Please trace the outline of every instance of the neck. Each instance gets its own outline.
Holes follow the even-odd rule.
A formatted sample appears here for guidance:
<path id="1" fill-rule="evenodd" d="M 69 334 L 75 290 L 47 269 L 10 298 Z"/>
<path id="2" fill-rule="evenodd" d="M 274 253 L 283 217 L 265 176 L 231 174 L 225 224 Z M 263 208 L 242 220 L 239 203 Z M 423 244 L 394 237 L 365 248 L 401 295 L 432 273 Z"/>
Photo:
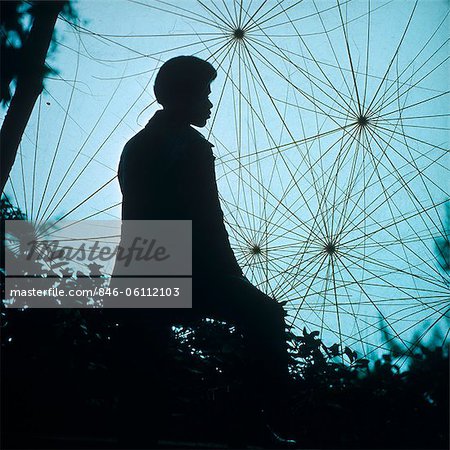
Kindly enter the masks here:
<path id="1" fill-rule="evenodd" d="M 165 107 L 162 111 L 165 116 L 171 121 L 175 124 L 182 126 L 189 126 L 190 124 L 189 120 L 188 120 L 183 112 L 182 112 L 178 110 Z"/>

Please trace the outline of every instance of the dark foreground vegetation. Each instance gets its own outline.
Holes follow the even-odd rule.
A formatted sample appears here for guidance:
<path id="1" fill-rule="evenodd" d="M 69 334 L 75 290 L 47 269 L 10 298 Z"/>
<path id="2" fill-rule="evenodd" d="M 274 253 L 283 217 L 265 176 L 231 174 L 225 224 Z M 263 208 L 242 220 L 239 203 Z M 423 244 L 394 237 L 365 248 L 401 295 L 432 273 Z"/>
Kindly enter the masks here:
<path id="1" fill-rule="evenodd" d="M 108 319 L 103 310 L 77 309 L 14 310 L 2 308 L 1 336 L 2 402 L 2 448 L 114 448 L 117 438 L 117 384 L 112 375 L 115 358 L 115 332 L 121 325 Z M 303 331 L 297 335 L 288 334 L 292 357 L 291 364 L 292 379 L 289 404 L 286 409 L 285 432 L 297 439 L 301 448 L 448 448 L 449 396 L 449 371 L 448 348 L 417 346 L 406 370 L 398 370 L 395 350 L 370 363 L 348 348 L 324 345 L 319 338 L 319 333 Z M 196 322 L 173 324 L 169 358 L 171 391 L 167 399 L 171 414 L 167 429 L 160 431 L 159 444 L 162 448 L 199 447 L 226 445 L 235 426 L 249 421 L 243 401 L 242 372 L 245 364 L 240 333 L 229 324 L 200 318 Z M 3 218 L 21 218 L 20 212 L 3 204 Z M 144 354 L 143 364 L 149 363 Z"/>

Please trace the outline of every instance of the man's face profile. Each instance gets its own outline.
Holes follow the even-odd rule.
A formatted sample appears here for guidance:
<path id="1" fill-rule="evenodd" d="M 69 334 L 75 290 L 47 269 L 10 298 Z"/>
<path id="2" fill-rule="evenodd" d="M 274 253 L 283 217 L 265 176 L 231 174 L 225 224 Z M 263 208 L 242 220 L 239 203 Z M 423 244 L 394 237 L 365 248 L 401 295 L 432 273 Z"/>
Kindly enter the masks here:
<path id="1" fill-rule="evenodd" d="M 188 104 L 186 110 L 187 114 L 187 118 L 190 124 L 200 127 L 204 127 L 211 115 L 211 109 L 213 105 L 209 99 L 209 96 L 211 92 L 210 84 L 209 82 L 205 89 L 199 95 L 195 97 L 189 105 Z"/>

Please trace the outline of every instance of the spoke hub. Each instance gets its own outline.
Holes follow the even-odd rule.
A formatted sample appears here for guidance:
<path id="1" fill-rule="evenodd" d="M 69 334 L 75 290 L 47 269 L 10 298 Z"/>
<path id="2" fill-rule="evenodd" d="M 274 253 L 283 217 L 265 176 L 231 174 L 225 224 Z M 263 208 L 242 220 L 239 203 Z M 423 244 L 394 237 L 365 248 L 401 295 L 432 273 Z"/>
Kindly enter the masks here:
<path id="1" fill-rule="evenodd" d="M 357 122 L 359 126 L 364 127 L 368 125 L 369 121 L 368 117 L 365 115 L 361 115 L 357 118 Z"/>
<path id="2" fill-rule="evenodd" d="M 235 39 L 241 40 L 243 39 L 245 35 L 245 32 L 242 28 L 238 27 L 233 31 L 233 35 Z"/>
<path id="3" fill-rule="evenodd" d="M 325 245 L 324 250 L 327 254 L 331 256 L 336 253 L 337 249 L 335 243 L 331 242 L 330 242 Z"/>
<path id="4" fill-rule="evenodd" d="M 252 255 L 260 255 L 262 252 L 261 247 L 259 245 L 255 244 L 251 246 L 250 251 Z"/>

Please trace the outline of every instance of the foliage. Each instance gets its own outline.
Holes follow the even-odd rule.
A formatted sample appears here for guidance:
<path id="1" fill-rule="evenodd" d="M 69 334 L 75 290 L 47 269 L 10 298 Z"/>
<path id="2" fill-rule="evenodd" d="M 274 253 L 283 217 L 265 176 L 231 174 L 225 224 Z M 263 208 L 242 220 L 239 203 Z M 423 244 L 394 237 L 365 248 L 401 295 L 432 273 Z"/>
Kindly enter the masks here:
<path id="1" fill-rule="evenodd" d="M 13 206 L 10 201 L 6 196 L 2 196 L 0 200 L 0 220 L 26 220 L 26 215 L 19 209 Z"/>
<path id="2" fill-rule="evenodd" d="M 0 1 L 0 55 L 1 59 L 0 70 L 0 103 L 8 103 L 12 96 L 11 91 L 11 83 L 23 72 L 27 72 L 30 62 L 23 58 L 23 47 L 31 27 L 33 20 L 36 15 L 45 13 L 50 2 L 36 1 L 12 0 Z M 70 1 L 65 1 L 63 9 L 64 15 L 72 18 L 75 14 Z M 47 73 L 51 71 L 47 66 Z"/>
<path id="3" fill-rule="evenodd" d="M 347 348 L 341 350 L 337 344 L 327 348 L 318 338 L 318 332 L 308 334 L 305 329 L 303 336 L 295 337 L 294 341 L 299 342 L 298 365 L 300 376 L 296 379 L 293 398 L 293 409 L 296 420 L 298 436 L 307 447 L 338 448 L 443 448 L 448 445 L 448 348 L 438 347 L 431 349 L 419 346 L 411 358 L 408 370 L 400 371 L 391 352 L 369 365 L 367 360 L 358 358 L 356 353 Z M 342 362 L 334 361 L 340 357 Z"/>

